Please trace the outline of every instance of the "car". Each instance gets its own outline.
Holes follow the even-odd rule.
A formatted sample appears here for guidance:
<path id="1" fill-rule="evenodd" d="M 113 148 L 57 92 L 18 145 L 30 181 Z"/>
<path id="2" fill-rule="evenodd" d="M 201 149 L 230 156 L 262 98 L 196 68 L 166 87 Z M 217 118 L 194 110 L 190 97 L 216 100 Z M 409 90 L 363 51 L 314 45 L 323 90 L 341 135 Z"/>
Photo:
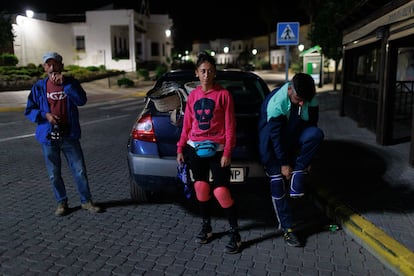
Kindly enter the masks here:
<path id="1" fill-rule="evenodd" d="M 246 65 L 242 65 L 241 68 L 242 71 L 253 71 L 255 70 L 255 66 L 252 64 L 244 64 Z"/>
<path id="2" fill-rule="evenodd" d="M 127 158 L 129 173 L 131 199 L 136 202 L 150 202 L 157 194 L 174 193 L 183 193 L 183 184 L 177 177 L 176 145 L 179 139 L 181 132 L 186 99 L 191 90 L 199 83 L 193 70 L 177 70 L 165 73 L 157 79 L 153 88 L 146 93 L 144 108 L 139 112 L 131 129 L 127 144 Z M 235 105 L 236 121 L 236 146 L 232 153 L 231 176 L 231 185 L 236 187 L 255 187 L 268 184 L 263 167 L 260 162 L 258 147 L 258 136 L 257 125 L 261 103 L 270 92 L 269 87 L 261 77 L 251 72 L 232 70 L 217 70 L 215 80 L 232 93 Z M 191 183 L 191 170 L 188 179 Z"/>

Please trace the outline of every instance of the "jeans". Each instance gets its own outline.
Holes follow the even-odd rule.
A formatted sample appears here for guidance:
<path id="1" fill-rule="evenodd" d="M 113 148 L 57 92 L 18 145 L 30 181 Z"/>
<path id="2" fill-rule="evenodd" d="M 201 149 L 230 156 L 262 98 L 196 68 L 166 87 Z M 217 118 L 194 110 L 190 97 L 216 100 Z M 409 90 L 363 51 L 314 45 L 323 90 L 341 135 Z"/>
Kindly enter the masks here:
<path id="1" fill-rule="evenodd" d="M 51 145 L 42 144 L 42 149 L 44 154 L 47 170 L 55 198 L 58 203 L 67 201 L 68 200 L 64 183 L 61 173 L 61 151 L 63 153 L 73 176 L 75 180 L 81 203 L 85 203 L 91 200 L 91 196 L 83 153 L 79 140 L 71 140 L 64 137 L 58 141 L 53 141 Z"/>

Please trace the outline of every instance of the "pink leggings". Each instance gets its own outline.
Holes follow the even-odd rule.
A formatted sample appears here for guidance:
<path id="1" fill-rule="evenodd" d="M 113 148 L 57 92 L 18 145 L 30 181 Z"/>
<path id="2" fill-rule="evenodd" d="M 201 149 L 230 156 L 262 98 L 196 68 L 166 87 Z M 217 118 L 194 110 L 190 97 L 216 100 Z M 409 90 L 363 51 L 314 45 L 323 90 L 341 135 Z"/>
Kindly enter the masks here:
<path id="1" fill-rule="evenodd" d="M 215 197 L 219 203 L 222 208 L 227 208 L 231 207 L 234 203 L 234 201 L 232 197 L 228 188 L 226 187 L 220 186 L 216 188 L 215 188 L 213 192 Z M 209 201 L 211 197 L 210 192 L 210 186 L 207 182 L 201 181 L 197 181 L 194 183 L 194 187 L 198 201 L 203 202 Z"/>

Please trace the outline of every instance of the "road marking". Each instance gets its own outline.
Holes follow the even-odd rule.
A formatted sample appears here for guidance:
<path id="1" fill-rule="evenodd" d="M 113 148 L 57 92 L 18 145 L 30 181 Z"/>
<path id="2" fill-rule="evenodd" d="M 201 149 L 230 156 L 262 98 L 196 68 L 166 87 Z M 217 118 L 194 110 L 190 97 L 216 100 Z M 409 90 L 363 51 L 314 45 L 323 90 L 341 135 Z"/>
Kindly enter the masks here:
<path id="1" fill-rule="evenodd" d="M 119 116 L 112 117 L 106 118 L 102 118 L 95 120 L 81 123 L 81 126 L 85 125 L 89 125 L 102 122 L 105 121 L 114 120 L 130 116 L 128 115 L 121 115 Z M 22 139 L 35 136 L 34 132 L 33 134 L 29 134 L 16 136 L 11 137 L 3 138 L 0 139 L 0 143 L 3 142 L 14 140 Z"/>

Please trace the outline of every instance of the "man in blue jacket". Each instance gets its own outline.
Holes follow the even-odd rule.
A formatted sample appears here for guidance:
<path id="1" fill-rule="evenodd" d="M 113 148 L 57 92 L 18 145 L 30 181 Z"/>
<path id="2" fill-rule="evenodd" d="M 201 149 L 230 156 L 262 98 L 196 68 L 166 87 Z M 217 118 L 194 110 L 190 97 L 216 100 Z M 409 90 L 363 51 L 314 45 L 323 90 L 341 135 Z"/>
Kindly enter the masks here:
<path id="1" fill-rule="evenodd" d="M 323 131 L 317 127 L 319 113 L 314 80 L 309 74 L 299 73 L 293 77 L 291 81 L 272 91 L 267 97 L 262 105 L 258 129 L 260 142 L 259 148 L 261 157 L 261 161 L 270 180 L 272 200 L 280 228 L 284 231 L 285 242 L 290 246 L 300 247 L 302 244 L 292 229 L 292 216 L 289 204 L 289 198 L 299 198 L 303 196 L 305 191 L 305 181 L 313 158 L 324 137 Z"/>
<path id="2" fill-rule="evenodd" d="M 61 152 L 63 152 L 76 183 L 80 197 L 81 207 L 93 213 L 101 212 L 101 208 L 97 206 L 93 203 L 88 181 L 83 152 L 80 144 L 81 132 L 79 117 L 78 106 L 82 106 L 86 104 L 87 100 L 86 93 L 78 81 L 72 77 L 62 75 L 63 67 L 62 56 L 55 52 L 48 52 L 43 57 L 43 65 L 44 69 L 47 74 L 46 78 L 38 81 L 34 84 L 28 97 L 26 108 L 24 114 L 31 121 L 37 123 L 36 133 L 35 131 L 36 138 L 41 144 L 46 164 L 47 170 L 57 204 L 55 215 L 59 216 L 63 216 L 69 213 L 68 200 L 64 183 L 61 173 Z"/>

